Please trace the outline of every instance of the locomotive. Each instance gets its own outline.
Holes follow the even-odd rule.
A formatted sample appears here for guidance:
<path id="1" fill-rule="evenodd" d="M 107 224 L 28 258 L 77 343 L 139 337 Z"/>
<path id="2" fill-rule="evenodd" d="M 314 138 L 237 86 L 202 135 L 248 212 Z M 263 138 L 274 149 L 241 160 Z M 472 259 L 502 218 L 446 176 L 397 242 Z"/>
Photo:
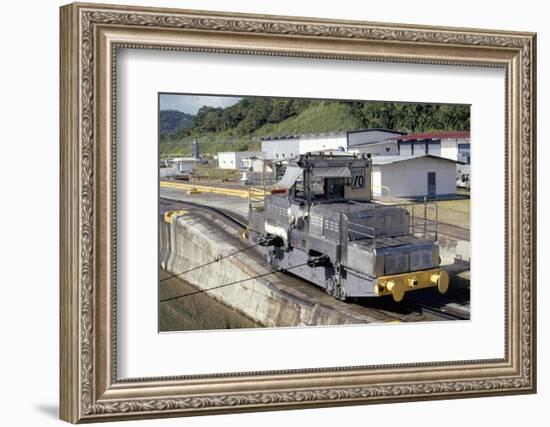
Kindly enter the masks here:
<path id="1" fill-rule="evenodd" d="M 341 300 L 362 297 L 378 297 L 391 295 L 396 303 L 403 299 L 406 292 L 435 286 L 440 293 L 445 293 L 449 285 L 448 273 L 440 268 L 439 246 L 437 239 L 437 219 L 427 220 L 427 203 L 389 204 L 374 201 L 372 197 L 372 160 L 369 155 L 328 155 L 307 153 L 289 161 L 282 177 L 261 203 L 250 203 L 248 238 L 258 244 L 267 262 L 276 269 L 290 272 L 322 288 L 331 295 Z"/>

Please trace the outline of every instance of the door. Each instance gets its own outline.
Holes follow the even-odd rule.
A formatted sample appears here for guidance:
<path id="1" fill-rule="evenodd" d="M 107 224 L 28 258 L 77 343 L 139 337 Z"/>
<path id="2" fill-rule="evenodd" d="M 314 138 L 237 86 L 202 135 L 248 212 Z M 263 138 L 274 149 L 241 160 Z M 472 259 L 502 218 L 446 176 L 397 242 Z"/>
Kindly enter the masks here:
<path id="1" fill-rule="evenodd" d="M 435 197 L 436 195 L 436 172 L 428 172 L 427 175 L 427 192 L 428 197 Z"/>

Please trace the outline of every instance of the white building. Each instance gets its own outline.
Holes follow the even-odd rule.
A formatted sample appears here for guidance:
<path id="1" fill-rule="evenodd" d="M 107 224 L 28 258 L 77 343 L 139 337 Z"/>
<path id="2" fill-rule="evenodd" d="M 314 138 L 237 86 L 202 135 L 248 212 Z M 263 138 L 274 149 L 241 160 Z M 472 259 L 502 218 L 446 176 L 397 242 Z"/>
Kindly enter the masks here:
<path id="1" fill-rule="evenodd" d="M 341 146 L 345 150 L 347 147 L 347 139 L 346 132 L 336 132 L 334 133 L 298 135 L 293 135 L 280 137 L 266 138 L 262 139 L 262 150 L 267 156 L 276 160 L 281 160 L 293 158 L 301 154 L 318 151 L 331 150 L 338 150 Z"/>
<path id="2" fill-rule="evenodd" d="M 200 162 L 200 160 L 196 158 L 192 157 L 182 157 L 178 158 L 174 158 L 172 161 L 172 167 L 176 172 L 183 173 L 188 173 L 194 170 Z"/>
<path id="3" fill-rule="evenodd" d="M 397 152 L 400 156 L 423 155 L 427 154 L 431 155 L 444 157 L 453 160 L 469 163 L 470 153 L 470 131 L 448 131 L 444 132 L 420 133 L 390 137 L 387 142 L 393 142 L 397 144 Z"/>
<path id="4" fill-rule="evenodd" d="M 166 167 L 162 167 L 159 169 L 160 177 L 163 178 L 169 178 L 187 175 L 195 170 L 196 166 L 201 163 L 200 159 L 189 157 L 182 157 L 178 158 L 174 158 L 169 160 L 165 160 Z"/>
<path id="5" fill-rule="evenodd" d="M 253 185 L 265 185 L 263 184 L 272 185 L 275 181 L 275 167 L 273 164 L 273 160 L 260 156 L 252 156 L 252 157 L 243 159 L 242 162 L 244 169 L 241 174 L 241 182 Z"/>
<path id="6" fill-rule="evenodd" d="M 255 155 L 257 156 L 252 156 L 247 158 L 243 158 L 241 162 L 243 169 L 247 169 L 248 171 L 257 172 L 272 172 L 273 168 L 273 159 L 270 159 L 263 156 Z"/>
<path id="7" fill-rule="evenodd" d="M 242 151 L 240 152 L 218 152 L 218 167 L 221 169 L 229 169 L 238 170 L 247 168 L 246 163 L 247 162 L 243 163 L 243 159 L 247 159 L 256 156 L 261 156 L 266 154 L 258 151 Z"/>
<path id="8" fill-rule="evenodd" d="M 454 194 L 456 193 L 456 161 L 446 158 L 420 154 L 413 156 L 373 156 L 373 195 L 378 197 L 391 195 L 391 197 L 431 197 Z"/>
<path id="9" fill-rule="evenodd" d="M 367 152 L 366 149 L 370 146 L 388 143 L 388 139 L 394 137 L 399 137 L 406 134 L 405 132 L 379 128 L 372 128 L 370 129 L 353 130 L 347 132 L 348 146 L 349 149 L 357 149 L 361 152 Z"/>
<path id="10" fill-rule="evenodd" d="M 384 141 L 358 145 L 349 148 L 349 152 L 362 153 L 367 153 L 373 156 L 377 156 L 381 155 L 383 156 L 394 155 L 398 155 L 398 146 L 396 141 L 391 140 L 389 141 Z"/>
<path id="11" fill-rule="evenodd" d="M 402 136 L 402 132 L 395 131 L 384 129 L 361 129 L 357 130 L 325 133 L 283 136 L 266 138 L 262 139 L 262 151 L 266 153 L 270 158 L 281 160 L 291 158 L 310 152 L 317 152 L 321 151 L 326 152 L 331 150 L 342 151 L 369 152 L 363 151 L 362 147 L 372 144 L 380 143 L 391 137 Z"/>

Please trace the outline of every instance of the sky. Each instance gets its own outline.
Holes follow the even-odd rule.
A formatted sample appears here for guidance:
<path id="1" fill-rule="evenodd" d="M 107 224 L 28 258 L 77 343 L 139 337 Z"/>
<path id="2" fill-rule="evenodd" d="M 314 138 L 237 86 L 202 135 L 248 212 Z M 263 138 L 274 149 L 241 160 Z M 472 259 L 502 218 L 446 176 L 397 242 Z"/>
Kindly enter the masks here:
<path id="1" fill-rule="evenodd" d="M 220 96 L 201 96 L 193 95 L 171 94 L 160 94 L 160 110 L 176 110 L 190 114 L 195 115 L 202 106 L 221 107 L 228 107 L 238 102 L 242 97 Z"/>

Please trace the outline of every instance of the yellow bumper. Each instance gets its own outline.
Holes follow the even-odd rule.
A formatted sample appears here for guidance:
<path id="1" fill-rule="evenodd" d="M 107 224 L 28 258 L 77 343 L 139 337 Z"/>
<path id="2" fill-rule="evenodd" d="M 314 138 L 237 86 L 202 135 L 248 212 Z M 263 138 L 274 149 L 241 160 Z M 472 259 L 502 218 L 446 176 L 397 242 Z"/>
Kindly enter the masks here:
<path id="1" fill-rule="evenodd" d="M 396 302 L 400 302 L 404 298 L 405 292 L 430 287 L 437 287 L 439 292 L 443 294 L 447 292 L 449 285 L 449 278 L 448 273 L 440 268 L 405 273 L 380 277 L 374 287 L 374 291 L 378 296 L 391 295 Z"/>
<path id="2" fill-rule="evenodd" d="M 165 222 L 170 223 L 172 223 L 173 218 L 189 213 L 185 210 L 175 210 L 173 211 L 169 211 L 165 212 L 164 217 Z"/>

